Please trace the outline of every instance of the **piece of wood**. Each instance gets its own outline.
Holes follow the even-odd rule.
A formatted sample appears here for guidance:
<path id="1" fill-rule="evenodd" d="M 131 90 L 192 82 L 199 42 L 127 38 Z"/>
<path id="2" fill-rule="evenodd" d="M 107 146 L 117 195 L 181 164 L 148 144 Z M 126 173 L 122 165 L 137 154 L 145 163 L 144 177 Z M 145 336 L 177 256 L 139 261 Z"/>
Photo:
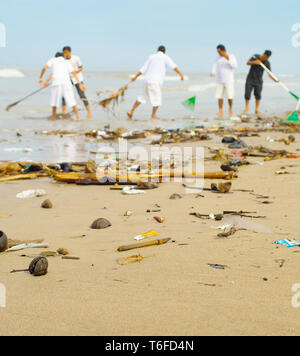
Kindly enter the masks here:
<path id="1" fill-rule="evenodd" d="M 144 242 L 130 245 L 118 247 L 117 251 L 122 252 L 131 250 L 136 249 L 153 246 L 158 245 L 162 245 L 167 243 L 172 239 L 168 238 L 166 239 L 160 239 Z"/>
<path id="2" fill-rule="evenodd" d="M 0 178 L 0 183 L 3 182 L 15 181 L 19 180 L 34 179 L 38 177 L 38 175 L 36 174 L 25 174 L 23 175 L 9 176 Z"/>

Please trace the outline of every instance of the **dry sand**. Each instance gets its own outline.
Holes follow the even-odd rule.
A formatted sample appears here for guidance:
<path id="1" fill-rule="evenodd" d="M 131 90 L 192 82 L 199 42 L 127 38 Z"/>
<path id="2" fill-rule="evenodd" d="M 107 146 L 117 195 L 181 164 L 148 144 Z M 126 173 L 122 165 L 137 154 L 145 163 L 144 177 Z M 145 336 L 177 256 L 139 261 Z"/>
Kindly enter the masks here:
<path id="1" fill-rule="evenodd" d="M 34 249 L 0 255 L 0 282 L 7 287 L 7 308 L 0 308 L 0 335 L 147 335 L 189 336 L 204 335 L 300 335 L 300 309 L 292 308 L 292 285 L 300 282 L 299 269 L 300 249 L 281 247 L 273 244 L 274 240 L 286 238 L 300 239 L 299 216 L 300 193 L 298 187 L 300 168 L 300 161 L 296 159 L 282 159 L 241 168 L 238 174 L 239 178 L 234 180 L 232 193 L 225 195 L 203 192 L 204 198 L 186 194 L 181 184 L 162 184 L 159 189 L 147 191 L 144 196 L 124 196 L 118 191 L 110 191 L 108 187 L 85 187 L 57 184 L 46 178 L 40 180 L 4 183 L 0 185 L 1 204 L 0 216 L 12 214 L 10 218 L 0 218 L 0 227 L 11 239 L 26 240 L 43 239 L 50 244 L 50 251 L 63 247 L 68 249 L 71 255 L 80 257 L 79 261 L 63 260 L 58 257 L 49 259 L 49 274 L 38 279 L 26 273 L 9 274 L 11 270 L 26 268 L 32 259 L 20 255 L 41 253 Z M 211 227 L 220 225 L 212 220 L 201 220 L 189 215 L 193 212 L 222 214 L 223 210 L 248 210 L 267 217 L 256 222 L 273 229 L 274 233 L 268 234 L 240 231 L 228 239 L 217 239 L 218 231 Z M 175 241 L 164 245 L 122 253 L 116 252 L 117 246 L 133 243 L 135 235 L 156 229 L 160 238 L 171 238 Z M 22 200 L 16 198 L 16 194 L 26 189 L 45 189 L 54 206 L 51 211 L 39 208 L 45 197 Z M 247 144 L 261 143 L 270 148 L 278 148 L 296 152 L 299 147 L 300 135 L 296 135 L 297 142 L 288 147 L 281 143 L 267 143 L 263 137 L 244 139 Z M 109 219 L 113 225 L 110 229 L 93 231 L 89 227 L 94 220 L 101 217 Z M 136 254 L 148 257 L 141 262 L 121 267 L 115 260 Z M 270 196 L 271 205 L 266 205 L 249 193 L 237 192 L 236 189 L 253 189 L 255 193 Z M 274 173 L 283 166 L 294 174 L 278 176 Z M 152 218 L 156 215 L 167 217 L 165 224 L 159 224 Z M 160 213 L 146 213 L 146 209 L 155 209 L 155 203 L 162 207 Z M 217 270 L 210 267 L 209 263 L 229 266 L 224 270 Z M 171 193 L 179 193 L 184 197 L 180 200 L 169 200 Z M 126 210 L 133 210 L 133 215 L 127 219 L 123 215 Z M 284 258 L 285 264 L 281 269 L 277 261 Z M 273 138 L 286 136 L 270 133 Z M 262 161 L 252 158 L 251 162 Z M 207 164 L 207 170 L 214 168 Z M 206 181 L 207 188 L 212 181 Z"/>

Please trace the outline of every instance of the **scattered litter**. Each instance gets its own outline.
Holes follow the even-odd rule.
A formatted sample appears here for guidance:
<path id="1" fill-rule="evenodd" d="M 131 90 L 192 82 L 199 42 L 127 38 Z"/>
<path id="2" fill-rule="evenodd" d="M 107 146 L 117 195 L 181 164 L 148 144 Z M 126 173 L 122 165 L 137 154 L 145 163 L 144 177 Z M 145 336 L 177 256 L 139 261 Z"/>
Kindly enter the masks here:
<path id="1" fill-rule="evenodd" d="M 153 246 L 159 245 L 163 245 L 171 241 L 171 238 L 165 238 L 167 239 L 162 239 L 145 242 L 131 245 L 126 246 L 122 246 L 118 247 L 117 251 L 122 252 L 131 250 L 136 249 Z"/>
<path id="2" fill-rule="evenodd" d="M 182 199 L 182 196 L 180 194 L 174 193 L 176 194 L 172 194 L 169 199 L 172 200 L 177 200 Z"/>
<path id="3" fill-rule="evenodd" d="M 134 255 L 126 258 L 119 258 L 117 261 L 118 264 L 123 266 L 126 265 L 134 263 L 140 262 L 146 258 L 140 255 Z"/>
<path id="4" fill-rule="evenodd" d="M 290 248 L 295 247 L 300 247 L 300 242 L 296 240 L 292 240 L 286 239 L 284 240 L 278 240 L 274 242 L 274 243 L 278 245 L 282 245 L 286 246 Z"/>
<path id="5" fill-rule="evenodd" d="M 221 238 L 227 238 L 233 235 L 237 232 L 237 229 L 234 227 L 232 227 L 229 232 L 225 232 L 218 234 L 218 237 Z"/>
<path id="6" fill-rule="evenodd" d="M 124 189 L 123 187 L 122 194 L 127 195 L 134 195 L 145 194 L 145 191 L 141 190 L 138 190 L 134 188 L 130 187 L 125 187 Z"/>
<path id="7" fill-rule="evenodd" d="M 164 223 L 166 219 L 164 218 L 166 217 L 159 217 L 155 216 L 154 218 L 157 222 L 162 224 L 163 223 Z"/>
<path id="8" fill-rule="evenodd" d="M 80 260 L 80 258 L 78 257 L 66 256 L 62 256 L 62 259 L 65 260 Z"/>
<path id="9" fill-rule="evenodd" d="M 235 216 L 229 215 L 224 217 L 224 225 L 218 227 L 218 229 L 224 230 L 229 228 L 230 229 L 233 227 L 237 227 L 252 231 L 257 233 L 261 233 L 272 234 L 273 232 L 272 230 L 262 225 L 255 223 L 251 221 L 247 221 L 244 219 Z"/>
<path id="10" fill-rule="evenodd" d="M 225 270 L 223 269 L 227 268 L 229 267 L 225 265 L 213 264 L 207 264 L 212 268 L 220 270 Z"/>
<path id="11" fill-rule="evenodd" d="M 28 272 L 34 276 L 36 276 L 37 277 L 46 275 L 48 272 L 48 262 L 47 258 L 43 257 L 36 257 L 30 264 L 28 269 L 24 270 L 15 270 L 11 271 L 11 273 Z"/>
<path id="12" fill-rule="evenodd" d="M 150 231 L 150 232 L 136 236 L 134 239 L 137 241 L 139 241 L 149 238 L 157 236 L 159 234 L 155 231 Z"/>
<path id="13" fill-rule="evenodd" d="M 11 252 L 18 251 L 31 248 L 48 248 L 49 246 L 48 244 L 40 243 L 31 243 L 27 244 L 23 244 L 17 245 L 6 250 L 6 252 Z"/>
<path id="14" fill-rule="evenodd" d="M 280 268 L 284 268 L 283 267 L 286 261 L 283 259 L 278 259 L 274 261 L 279 264 Z"/>
<path id="15" fill-rule="evenodd" d="M 24 199 L 36 197 L 41 197 L 45 195 L 47 195 L 46 194 L 45 190 L 39 189 L 35 189 L 37 190 L 30 190 L 24 191 L 21 193 L 17 194 L 17 196 L 16 197 L 20 199 Z"/>
<path id="16" fill-rule="evenodd" d="M 65 256 L 69 255 L 69 251 L 67 249 L 63 248 L 59 248 L 57 251 L 58 254 L 64 256 Z"/>

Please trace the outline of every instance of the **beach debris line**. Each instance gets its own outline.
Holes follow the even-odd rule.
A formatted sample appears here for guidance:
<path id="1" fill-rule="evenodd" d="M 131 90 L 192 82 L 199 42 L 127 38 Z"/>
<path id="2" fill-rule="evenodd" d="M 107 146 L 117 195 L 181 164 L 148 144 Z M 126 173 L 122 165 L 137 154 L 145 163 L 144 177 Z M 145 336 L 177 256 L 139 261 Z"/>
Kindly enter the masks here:
<path id="1" fill-rule="evenodd" d="M 11 271 L 11 273 L 28 272 L 32 275 L 38 277 L 46 275 L 48 272 L 48 266 L 49 266 L 47 258 L 43 257 L 36 257 L 30 264 L 28 269 L 20 270 L 15 270 Z"/>
<path id="2" fill-rule="evenodd" d="M 171 242 L 171 238 L 168 238 L 164 239 L 160 239 L 144 242 L 130 245 L 122 246 L 118 247 L 117 251 L 122 252 L 131 250 L 136 249 L 149 247 L 154 246 L 167 244 L 170 240 Z"/>

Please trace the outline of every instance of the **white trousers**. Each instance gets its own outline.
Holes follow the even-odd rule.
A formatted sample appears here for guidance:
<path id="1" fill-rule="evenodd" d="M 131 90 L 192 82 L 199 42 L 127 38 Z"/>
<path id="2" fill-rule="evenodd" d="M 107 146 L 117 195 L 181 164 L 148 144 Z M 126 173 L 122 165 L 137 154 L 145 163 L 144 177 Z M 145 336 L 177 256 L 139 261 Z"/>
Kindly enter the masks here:
<path id="1" fill-rule="evenodd" d="M 60 107 L 62 102 L 62 98 L 64 97 L 67 105 L 68 107 L 72 107 L 76 106 L 76 102 L 73 89 L 73 87 L 70 83 L 70 85 L 58 85 L 52 86 L 51 93 L 51 106 L 54 107 Z"/>
<path id="2" fill-rule="evenodd" d="M 144 89 L 142 95 L 138 97 L 138 101 L 143 104 L 147 104 L 148 99 L 153 107 L 158 107 L 162 105 L 162 88 L 160 84 L 154 83 L 145 83 Z"/>
<path id="3" fill-rule="evenodd" d="M 235 92 L 234 83 L 218 83 L 217 85 L 216 94 L 216 98 L 219 99 L 223 99 L 225 96 L 225 92 L 227 97 L 227 98 L 232 100 L 233 98 L 234 100 Z"/>

